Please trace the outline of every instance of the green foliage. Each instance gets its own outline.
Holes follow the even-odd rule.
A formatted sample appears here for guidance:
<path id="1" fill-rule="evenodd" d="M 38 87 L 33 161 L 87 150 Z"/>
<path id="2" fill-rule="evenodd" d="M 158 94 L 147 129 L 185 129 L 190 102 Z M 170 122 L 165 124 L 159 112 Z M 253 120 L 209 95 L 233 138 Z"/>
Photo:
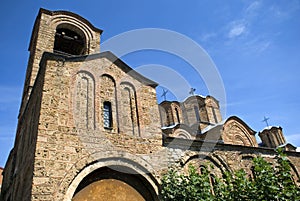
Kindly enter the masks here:
<path id="1" fill-rule="evenodd" d="M 193 166 L 189 166 L 189 171 L 187 175 L 183 174 L 179 174 L 177 171 L 171 170 L 163 176 L 162 182 L 163 180 L 162 190 L 161 192 L 163 200 L 170 200 L 191 201 L 195 201 L 195 199 L 200 200 L 213 200 L 213 196 L 211 192 L 211 186 L 208 168 L 204 168 L 202 174 L 198 174 L 196 170 Z"/>
<path id="2" fill-rule="evenodd" d="M 211 173 L 206 166 L 201 169 L 201 174 L 199 174 L 194 166 L 189 166 L 188 174 L 181 174 L 172 169 L 162 177 L 162 186 L 161 195 L 163 200 L 193 201 L 197 200 L 220 201 L 228 200 L 231 201 L 248 201 L 252 200 L 265 201 L 300 201 L 300 189 L 294 182 L 292 178 L 290 164 L 286 156 L 281 150 L 278 150 L 278 154 L 276 157 L 276 163 L 274 166 L 261 157 L 257 157 L 253 159 L 253 177 L 249 177 L 243 169 L 232 172 L 226 172 L 222 178 L 212 178 Z"/>

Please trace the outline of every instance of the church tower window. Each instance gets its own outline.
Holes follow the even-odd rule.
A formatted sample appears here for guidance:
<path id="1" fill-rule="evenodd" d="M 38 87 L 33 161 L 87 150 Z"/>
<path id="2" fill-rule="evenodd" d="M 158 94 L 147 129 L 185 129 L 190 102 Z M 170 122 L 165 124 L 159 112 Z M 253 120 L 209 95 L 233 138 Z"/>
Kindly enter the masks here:
<path id="1" fill-rule="evenodd" d="M 103 116 L 104 128 L 108 128 L 108 129 L 112 128 L 112 110 L 111 103 L 107 101 L 103 103 Z"/>
<path id="2" fill-rule="evenodd" d="M 66 55 L 83 55 L 85 52 L 85 44 L 84 39 L 81 35 L 76 32 L 66 28 L 59 28 L 59 26 L 56 30 L 55 37 L 54 48 L 54 52 Z"/>

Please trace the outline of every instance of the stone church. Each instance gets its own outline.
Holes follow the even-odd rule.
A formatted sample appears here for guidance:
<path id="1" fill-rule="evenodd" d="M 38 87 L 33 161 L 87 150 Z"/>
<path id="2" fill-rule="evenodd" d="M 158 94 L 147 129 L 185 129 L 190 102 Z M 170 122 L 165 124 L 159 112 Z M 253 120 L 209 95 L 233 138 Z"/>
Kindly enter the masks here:
<path id="1" fill-rule="evenodd" d="M 283 147 L 288 155 L 294 180 L 299 185 L 300 155 L 291 144 L 287 144 L 281 127 L 269 127 L 258 133 L 263 143 L 258 144 L 255 137 L 257 133 L 238 117 L 233 116 L 223 120 L 220 112 L 218 100 L 211 96 L 192 95 L 182 102 L 172 101 L 164 101 L 158 105 L 156 95 L 156 88 L 158 84 L 138 73 L 111 52 L 100 52 L 100 41 L 102 30 L 95 27 L 87 20 L 76 14 L 65 11 L 52 11 L 40 9 L 33 28 L 29 49 L 30 54 L 27 69 L 14 146 L 5 165 L 1 193 L 1 201 L 39 200 L 50 201 L 112 200 L 149 201 L 159 200 L 160 182 L 161 177 L 170 167 L 185 171 L 190 163 L 200 168 L 202 164 L 209 163 L 214 167 L 213 174 L 221 176 L 224 172 L 244 168 L 250 175 L 253 156 L 261 155 L 272 163 L 275 153 L 274 148 Z"/>

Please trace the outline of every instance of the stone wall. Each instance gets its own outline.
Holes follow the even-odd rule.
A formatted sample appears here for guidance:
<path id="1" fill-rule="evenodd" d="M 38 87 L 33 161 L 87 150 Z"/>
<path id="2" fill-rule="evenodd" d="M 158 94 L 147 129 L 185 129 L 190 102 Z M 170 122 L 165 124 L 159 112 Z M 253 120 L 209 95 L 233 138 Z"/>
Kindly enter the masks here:
<path id="1" fill-rule="evenodd" d="M 45 77 L 39 77 L 43 83 L 42 92 L 43 90 L 39 122 L 37 142 L 35 154 L 34 171 L 32 194 L 32 200 L 41 200 L 48 195 L 50 201 L 54 199 L 50 196 L 56 193 L 57 187 L 56 185 L 73 166 L 79 166 L 78 161 L 83 158 L 88 158 L 90 154 L 115 150 L 124 151 L 128 151 L 132 150 L 132 154 L 147 154 L 161 148 L 161 142 L 160 125 L 155 90 L 152 86 L 148 86 L 138 81 L 115 64 L 103 56 L 103 54 L 99 54 L 99 58 L 85 58 L 84 62 L 61 60 L 63 58 L 52 54 L 45 55 L 40 68 L 45 69 Z M 113 120 L 112 128 L 105 128 L 103 121 L 103 109 L 102 105 L 104 101 L 108 101 L 112 102 Z M 128 112 L 127 116 L 132 115 L 134 127 L 126 127 L 119 123 L 122 114 Z M 131 86 L 133 96 L 122 96 L 122 91 L 124 83 Z M 132 102 L 133 111 L 127 110 L 123 111 L 124 103 Z M 79 167 L 82 168 L 87 164 L 83 164 Z M 135 110 L 135 114 L 131 113 Z"/>
<path id="2" fill-rule="evenodd" d="M 32 89 L 31 95 L 23 112 L 23 115 L 19 118 L 16 136 L 14 146 L 10 153 L 9 157 L 6 164 L 5 169 L 3 173 L 4 179 L 3 187 L 1 191 L 1 199 L 6 200 L 31 200 L 31 196 L 33 180 L 34 164 L 34 158 L 35 154 L 44 154 L 42 153 L 36 153 L 36 144 L 38 133 L 39 120 L 42 94 L 43 83 L 40 79 L 39 81 L 37 81 Z M 40 78 L 44 76 L 44 72 L 42 69 L 39 73 Z"/>

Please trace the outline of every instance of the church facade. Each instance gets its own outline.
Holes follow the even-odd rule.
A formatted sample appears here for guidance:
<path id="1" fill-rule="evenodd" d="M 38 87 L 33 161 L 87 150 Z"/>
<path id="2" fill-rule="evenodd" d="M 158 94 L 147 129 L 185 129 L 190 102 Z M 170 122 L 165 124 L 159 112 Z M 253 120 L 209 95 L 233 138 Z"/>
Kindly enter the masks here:
<path id="1" fill-rule="evenodd" d="M 300 153 L 295 152 L 295 147 L 286 144 L 281 127 L 269 127 L 258 134 L 263 141 L 260 145 L 256 142 L 255 133 L 244 121 L 234 116 L 222 121 L 218 100 L 210 96 L 205 97 L 193 95 L 182 102 L 167 101 L 157 104 L 156 91 L 158 84 L 138 73 L 110 52 L 100 52 L 100 40 L 102 31 L 80 16 L 71 12 L 40 9 L 34 25 L 29 48 L 30 53 L 19 115 L 15 143 L 4 168 L 0 201 L 35 200 L 79 201 L 84 200 L 159 200 L 160 178 L 170 167 L 185 171 L 190 163 L 200 168 L 202 163 L 210 163 L 214 168 L 214 175 L 221 175 L 225 172 L 243 168 L 251 175 L 252 157 L 260 155 L 272 163 L 275 153 L 274 148 L 284 147 L 288 155 L 294 180 L 299 186 Z"/>

